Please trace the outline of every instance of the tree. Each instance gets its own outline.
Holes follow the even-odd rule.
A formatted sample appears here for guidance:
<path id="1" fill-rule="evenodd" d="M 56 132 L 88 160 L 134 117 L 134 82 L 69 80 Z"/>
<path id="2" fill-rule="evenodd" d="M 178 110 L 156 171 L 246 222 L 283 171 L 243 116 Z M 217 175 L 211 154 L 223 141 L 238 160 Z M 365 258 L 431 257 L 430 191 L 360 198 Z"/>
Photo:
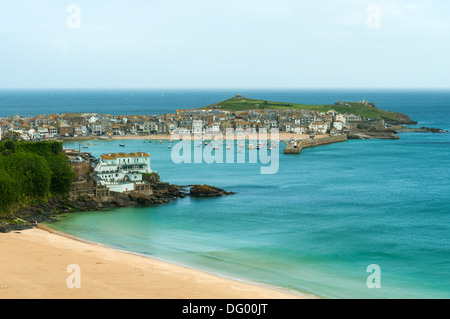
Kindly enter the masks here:
<path id="1" fill-rule="evenodd" d="M 52 172 L 50 190 L 52 194 L 59 195 L 66 195 L 71 191 L 72 183 L 76 176 L 68 159 L 62 153 L 58 153 L 57 155 L 47 158 L 47 161 Z"/>
<path id="2" fill-rule="evenodd" d="M 63 143 L 57 142 L 56 141 L 52 143 L 51 146 L 53 154 L 56 155 L 61 152 L 62 152 L 63 149 L 62 144 Z"/>
<path id="3" fill-rule="evenodd" d="M 6 141 L 0 143 L 0 211 L 7 211 L 13 208 L 22 205 L 27 205 L 38 200 L 46 200 L 50 194 L 59 195 L 68 195 L 72 187 L 72 183 L 76 176 L 68 159 L 62 152 L 62 143 L 56 142 L 22 142 Z"/>
<path id="4" fill-rule="evenodd" d="M 4 170 L 0 168 L 0 212 L 5 212 L 9 210 L 14 204 L 18 202 L 20 195 L 19 188 L 17 182 Z"/>
<path id="5" fill-rule="evenodd" d="M 10 140 L 7 140 L 5 143 L 5 149 L 10 151 L 10 153 L 14 153 L 16 148 L 15 145 L 14 141 Z"/>
<path id="6" fill-rule="evenodd" d="M 2 158 L 3 166 L 12 178 L 18 183 L 18 187 L 21 195 L 27 197 L 34 199 L 42 198 L 46 197 L 49 193 L 52 173 L 46 160 L 41 156 L 29 153 L 15 153 L 8 156 L 3 156 Z"/>

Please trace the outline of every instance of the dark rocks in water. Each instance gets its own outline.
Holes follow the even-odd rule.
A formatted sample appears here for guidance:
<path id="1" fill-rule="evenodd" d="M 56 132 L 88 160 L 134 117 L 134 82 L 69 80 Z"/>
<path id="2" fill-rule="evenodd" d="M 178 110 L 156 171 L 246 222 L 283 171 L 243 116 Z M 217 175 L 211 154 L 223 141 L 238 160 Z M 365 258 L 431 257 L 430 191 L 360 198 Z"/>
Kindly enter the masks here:
<path id="1" fill-rule="evenodd" d="M 99 201 L 94 198 L 95 197 L 87 196 L 79 196 L 75 201 L 75 205 L 77 210 L 84 211 L 89 211 L 98 209 L 99 205 Z"/>
<path id="2" fill-rule="evenodd" d="M 425 127 L 423 126 L 419 128 L 415 127 L 408 127 L 397 125 L 399 126 L 392 126 L 391 128 L 395 130 L 396 132 L 401 133 L 448 133 L 448 131 L 438 128 L 433 128 Z"/>
<path id="3" fill-rule="evenodd" d="M 347 136 L 348 139 L 395 139 L 393 140 L 399 139 L 399 136 L 393 133 L 387 132 L 355 132 L 351 133 L 348 133 Z"/>
<path id="4" fill-rule="evenodd" d="M 136 204 L 139 205 L 150 205 L 155 203 L 155 202 L 151 196 L 148 196 L 140 193 L 134 192 L 133 192 L 129 194 L 129 198 L 131 202 Z"/>
<path id="5" fill-rule="evenodd" d="M 158 183 L 154 189 L 153 190 L 153 194 L 158 198 L 168 199 L 185 198 L 188 194 L 184 189 L 184 187 L 167 183 Z"/>
<path id="6" fill-rule="evenodd" d="M 219 188 L 213 186 L 205 185 L 194 185 L 192 186 L 191 186 L 189 195 L 193 197 L 217 197 L 235 194 L 234 192 L 229 192 Z"/>
<path id="7" fill-rule="evenodd" d="M 421 127 L 420 129 L 426 131 L 426 132 L 435 133 L 448 133 L 448 131 L 442 129 L 436 128 Z"/>
<path id="8" fill-rule="evenodd" d="M 159 182 L 152 185 L 151 185 L 153 190 L 160 191 L 168 191 L 170 186 L 172 186 L 169 183 L 165 182 Z"/>

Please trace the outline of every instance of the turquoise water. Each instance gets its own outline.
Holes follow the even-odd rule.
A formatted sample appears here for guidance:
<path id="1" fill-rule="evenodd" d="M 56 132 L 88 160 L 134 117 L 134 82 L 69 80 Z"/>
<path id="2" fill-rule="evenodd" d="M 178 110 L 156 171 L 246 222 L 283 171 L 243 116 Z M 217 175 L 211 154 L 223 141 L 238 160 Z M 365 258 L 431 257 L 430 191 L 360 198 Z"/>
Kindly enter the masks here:
<path id="1" fill-rule="evenodd" d="M 110 211 L 69 214 L 51 226 L 65 232 L 119 249 L 131 251 L 225 276 L 276 286 L 330 298 L 450 298 L 450 134 L 411 134 L 401 134 L 401 140 L 374 140 L 352 141 L 303 150 L 301 155 L 284 156 L 281 152 L 279 172 L 273 175 L 259 175 L 260 164 L 176 164 L 172 162 L 167 144 L 159 145 L 138 140 L 126 142 L 126 148 L 119 148 L 120 141 L 109 142 L 101 141 L 88 149 L 95 155 L 120 151 L 147 151 L 151 153 L 151 167 L 158 171 L 164 181 L 179 184 L 207 183 L 238 193 L 233 196 L 209 199 L 179 199 L 168 204 L 146 208 L 129 208 Z M 299 90 L 277 91 L 272 90 L 162 91 L 125 91 L 0 91 L 0 116 L 83 111 L 116 114 L 143 114 L 172 113 L 176 108 L 198 107 L 226 99 L 237 93 L 253 98 L 311 104 L 332 103 L 337 99 L 349 101 L 367 100 L 375 102 L 379 108 L 405 113 L 424 126 L 450 129 L 450 91 L 328 90 Z M 369 289 L 365 283 L 369 274 L 366 270 L 370 264 L 379 264 L 381 271 L 381 289 Z M 66 147 L 78 148 L 78 144 L 66 143 Z"/>
<path id="2" fill-rule="evenodd" d="M 450 294 L 448 273 L 450 258 L 450 164 L 450 140 L 448 135 L 416 134 L 402 134 L 400 141 L 382 140 L 356 140 L 304 150 L 301 155 L 284 155 L 280 144 L 280 169 L 275 175 L 259 175 L 259 164 L 173 164 L 167 144 L 151 144 L 142 140 L 126 141 L 125 149 L 118 146 L 121 141 L 101 142 L 90 150 L 95 156 L 108 151 L 151 151 L 151 167 L 158 171 L 165 181 L 180 184 L 206 183 L 237 192 L 234 196 L 212 199 L 180 199 L 165 205 L 143 208 L 128 208 L 111 211 L 73 214 L 67 215 L 51 226 L 62 231 L 116 248 L 144 254 L 226 276 L 290 289 L 330 298 L 449 298 Z M 368 289 L 366 267 L 377 263 L 381 269 L 381 289 Z M 67 142 L 66 147 L 76 146 Z"/>

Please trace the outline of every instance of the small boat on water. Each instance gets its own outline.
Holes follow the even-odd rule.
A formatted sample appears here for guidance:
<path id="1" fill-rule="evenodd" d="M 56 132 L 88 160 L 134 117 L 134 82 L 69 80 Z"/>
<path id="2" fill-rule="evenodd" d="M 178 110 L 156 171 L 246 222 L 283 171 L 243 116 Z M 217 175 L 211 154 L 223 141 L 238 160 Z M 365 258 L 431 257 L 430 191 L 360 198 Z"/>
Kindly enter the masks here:
<path id="1" fill-rule="evenodd" d="M 126 145 L 124 143 L 120 143 L 119 146 L 124 147 Z"/>
<path id="2" fill-rule="evenodd" d="M 254 148 L 253 144 L 250 143 L 248 147 L 249 150 L 253 150 Z"/>

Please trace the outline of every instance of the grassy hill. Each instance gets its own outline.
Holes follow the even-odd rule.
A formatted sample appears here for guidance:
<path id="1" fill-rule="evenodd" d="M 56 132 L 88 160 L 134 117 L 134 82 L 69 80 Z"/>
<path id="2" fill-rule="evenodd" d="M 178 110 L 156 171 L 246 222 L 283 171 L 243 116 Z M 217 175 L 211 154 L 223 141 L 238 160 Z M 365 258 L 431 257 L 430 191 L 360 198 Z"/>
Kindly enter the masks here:
<path id="1" fill-rule="evenodd" d="M 282 102 L 278 102 L 244 98 L 245 97 L 237 98 L 236 97 L 227 100 L 203 107 L 200 109 L 219 109 L 233 111 L 241 111 L 259 109 L 294 109 L 299 110 L 303 109 L 316 110 L 322 112 L 326 112 L 332 109 L 340 113 L 351 113 L 365 118 L 380 119 L 384 119 L 387 123 L 394 124 L 417 124 L 404 114 L 381 110 L 372 105 L 365 105 L 359 102 L 349 102 L 342 105 L 311 105 Z"/>

